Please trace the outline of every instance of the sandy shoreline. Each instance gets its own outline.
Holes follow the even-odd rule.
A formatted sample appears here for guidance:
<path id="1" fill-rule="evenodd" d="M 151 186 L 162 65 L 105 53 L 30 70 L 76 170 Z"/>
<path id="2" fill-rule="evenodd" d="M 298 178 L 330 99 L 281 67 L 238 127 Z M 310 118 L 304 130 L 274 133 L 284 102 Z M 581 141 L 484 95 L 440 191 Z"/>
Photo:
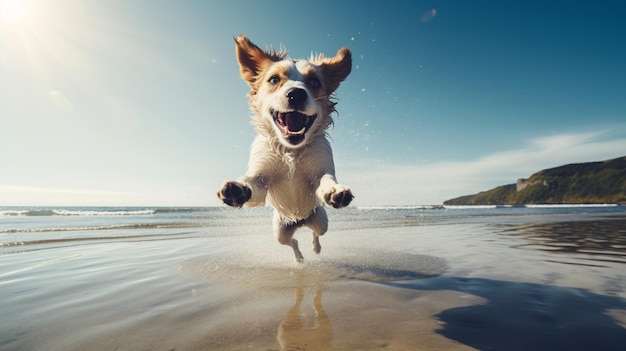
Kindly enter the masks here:
<path id="1" fill-rule="evenodd" d="M 602 255 L 543 249 L 553 238 L 545 234 L 540 241 L 536 233 L 562 231 L 565 224 L 504 224 L 498 220 L 418 226 L 333 231 L 322 239 L 323 253 L 317 257 L 307 249 L 303 266 L 294 263 L 288 249 L 275 243 L 265 226 L 249 232 L 250 227 L 225 234 L 214 228 L 173 229 L 169 240 L 134 240 L 39 249 L 21 253 L 19 262 L 0 256 L 0 299 L 4 316 L 0 334 L 0 350 L 423 350 L 621 350 L 626 343 L 626 277 L 621 256 L 609 253 Z M 572 225 L 569 235 L 582 228 L 613 231 L 624 223 L 622 218 Z M 305 244 L 310 234 L 303 232 L 296 237 Z M 617 250 L 622 243 L 611 243 Z"/>
<path id="2" fill-rule="evenodd" d="M 63 332 L 63 339 L 54 334 L 42 339 L 35 349 L 110 350 L 432 350 L 591 350 L 621 350 L 626 340 L 626 313 L 623 299 L 596 294 L 580 289 L 551 287 L 547 285 L 442 276 L 424 279 L 418 283 L 395 283 L 390 285 L 363 281 L 338 281 L 281 289 L 243 291 L 230 287 L 217 292 L 215 287 L 192 288 L 193 293 L 186 292 L 186 302 L 168 302 L 166 297 L 157 298 L 160 306 L 149 312 L 151 303 L 136 303 L 125 306 L 129 311 L 116 310 L 114 314 L 84 317 L 81 322 L 55 321 L 75 325 Z M 116 318 L 124 317 L 126 312 L 141 315 L 135 319 L 116 323 Z"/>

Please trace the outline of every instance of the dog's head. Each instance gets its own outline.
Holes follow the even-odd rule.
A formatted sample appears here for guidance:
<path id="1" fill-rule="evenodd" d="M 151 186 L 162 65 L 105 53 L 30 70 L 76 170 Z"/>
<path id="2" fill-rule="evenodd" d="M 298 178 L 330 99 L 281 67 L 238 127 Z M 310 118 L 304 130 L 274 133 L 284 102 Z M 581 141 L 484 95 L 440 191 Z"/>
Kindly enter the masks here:
<path id="1" fill-rule="evenodd" d="M 329 98 L 351 71 L 352 63 L 350 50 L 344 47 L 340 49 L 334 57 L 326 58 L 322 55 L 313 56 L 308 60 L 296 60 L 288 59 L 285 51 L 263 50 L 254 44 L 245 36 L 235 38 L 237 57 L 242 77 L 252 89 L 249 94 L 250 104 L 254 113 L 253 120 L 259 131 L 271 138 L 275 137 L 283 146 L 293 149 L 303 146 L 314 136 L 325 132 L 326 128 L 332 124 L 331 114 L 334 110 L 335 103 Z"/>

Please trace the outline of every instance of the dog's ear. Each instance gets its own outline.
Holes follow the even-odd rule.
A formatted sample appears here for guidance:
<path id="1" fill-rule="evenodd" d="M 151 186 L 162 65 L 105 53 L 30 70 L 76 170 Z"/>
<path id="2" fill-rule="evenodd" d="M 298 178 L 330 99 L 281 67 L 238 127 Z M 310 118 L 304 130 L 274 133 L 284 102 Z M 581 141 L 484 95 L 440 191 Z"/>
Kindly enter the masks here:
<path id="1" fill-rule="evenodd" d="M 321 68 L 327 83 L 328 94 L 332 93 L 338 88 L 340 83 L 350 74 L 352 66 L 352 59 L 351 52 L 348 48 L 344 47 L 339 49 L 336 55 L 331 58 L 322 58 L 318 64 Z"/>
<path id="2" fill-rule="evenodd" d="M 268 65 L 275 61 L 278 61 L 284 57 L 285 53 L 280 52 L 278 53 L 274 50 L 264 51 L 253 43 L 245 36 L 243 35 L 235 38 L 237 59 L 239 64 L 241 77 L 254 89 L 256 89 L 256 82 L 259 75 Z"/>

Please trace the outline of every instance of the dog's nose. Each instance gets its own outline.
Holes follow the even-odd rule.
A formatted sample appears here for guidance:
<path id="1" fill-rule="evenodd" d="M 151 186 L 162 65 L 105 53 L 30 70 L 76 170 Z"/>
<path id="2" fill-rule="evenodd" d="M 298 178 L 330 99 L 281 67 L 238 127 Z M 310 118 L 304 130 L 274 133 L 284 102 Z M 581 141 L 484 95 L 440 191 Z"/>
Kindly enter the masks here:
<path id="1" fill-rule="evenodd" d="M 302 108 L 307 99 L 307 92 L 303 89 L 299 88 L 295 88 L 287 92 L 286 96 L 288 100 L 288 103 L 291 108 L 298 109 Z"/>

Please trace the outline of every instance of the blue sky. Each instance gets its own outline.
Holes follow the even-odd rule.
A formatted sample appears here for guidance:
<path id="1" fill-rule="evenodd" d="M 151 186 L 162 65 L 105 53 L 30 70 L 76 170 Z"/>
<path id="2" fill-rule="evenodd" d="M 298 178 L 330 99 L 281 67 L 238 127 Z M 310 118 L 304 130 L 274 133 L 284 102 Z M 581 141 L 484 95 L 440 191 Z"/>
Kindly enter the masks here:
<path id="1" fill-rule="evenodd" d="M 567 163 L 603 160 L 626 155 L 626 21 L 626 5 L 621 1 L 322 1 L 308 2 L 259 1 L 73 0 L 1 0 L 0 22 L 0 205 L 120 205 L 205 206 L 220 205 L 214 194 L 224 179 L 237 177 L 245 172 L 249 146 L 254 137 L 246 101 L 247 86 L 239 77 L 232 37 L 244 32 L 261 47 L 284 45 L 292 58 L 305 58 L 320 52 L 331 55 L 344 45 L 353 51 L 353 71 L 337 92 L 339 114 L 331 133 L 338 179 L 353 188 L 356 206 L 441 204 L 444 200 L 508 184 L 542 169 Z"/>

